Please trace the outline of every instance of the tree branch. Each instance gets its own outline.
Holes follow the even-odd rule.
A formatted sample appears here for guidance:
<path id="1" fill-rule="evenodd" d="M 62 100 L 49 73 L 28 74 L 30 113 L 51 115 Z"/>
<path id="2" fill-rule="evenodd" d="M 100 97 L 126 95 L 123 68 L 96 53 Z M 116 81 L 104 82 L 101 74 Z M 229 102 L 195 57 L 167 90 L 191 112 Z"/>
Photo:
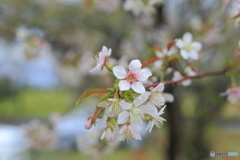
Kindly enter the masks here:
<path id="1" fill-rule="evenodd" d="M 164 84 L 173 84 L 181 82 L 188 79 L 194 79 L 201 78 L 209 76 L 220 75 L 226 73 L 228 70 L 228 68 L 226 68 L 224 69 L 219 71 L 207 72 L 193 76 L 186 76 L 183 78 L 179 80 L 174 81 L 170 80 L 168 81 L 164 81 Z M 148 85 L 144 86 L 147 88 L 156 86 L 162 82 L 158 82 L 156 83 L 155 83 Z"/>

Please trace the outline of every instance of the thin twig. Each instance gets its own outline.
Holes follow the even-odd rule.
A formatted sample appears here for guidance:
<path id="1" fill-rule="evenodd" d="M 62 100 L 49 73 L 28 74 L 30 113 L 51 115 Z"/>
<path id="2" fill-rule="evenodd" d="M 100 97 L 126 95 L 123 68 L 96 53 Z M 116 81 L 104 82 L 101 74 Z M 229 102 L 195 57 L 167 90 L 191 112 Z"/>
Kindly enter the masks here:
<path id="1" fill-rule="evenodd" d="M 170 80 L 168 81 L 164 81 L 164 84 L 173 84 L 181 82 L 188 79 L 195 79 L 209 76 L 220 75 L 226 73 L 228 70 L 228 68 L 226 68 L 224 69 L 219 71 L 207 72 L 193 76 L 186 76 L 183 78 L 179 80 L 174 81 Z M 144 86 L 147 88 L 159 85 L 161 82 L 156 82 L 158 83 L 154 83 L 149 85 Z"/>

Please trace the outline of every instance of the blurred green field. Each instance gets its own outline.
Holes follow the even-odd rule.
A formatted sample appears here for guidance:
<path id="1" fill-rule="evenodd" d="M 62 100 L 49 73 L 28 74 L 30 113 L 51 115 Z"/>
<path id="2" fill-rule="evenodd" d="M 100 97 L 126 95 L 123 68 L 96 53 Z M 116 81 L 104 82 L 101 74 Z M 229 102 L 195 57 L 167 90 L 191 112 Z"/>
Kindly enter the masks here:
<path id="1" fill-rule="evenodd" d="M 63 90 L 57 89 L 59 90 L 42 90 L 22 89 L 24 90 L 20 90 L 18 94 L 14 96 L 10 96 L 1 100 L 0 103 L 0 115 L 1 119 L 13 119 L 11 120 L 25 118 L 23 119 L 40 118 L 46 118 L 51 114 L 56 112 L 61 113 L 62 113 L 66 111 L 70 108 L 75 106 L 74 101 L 76 101 L 76 96 L 72 96 L 74 94 L 67 90 L 61 89 Z"/>

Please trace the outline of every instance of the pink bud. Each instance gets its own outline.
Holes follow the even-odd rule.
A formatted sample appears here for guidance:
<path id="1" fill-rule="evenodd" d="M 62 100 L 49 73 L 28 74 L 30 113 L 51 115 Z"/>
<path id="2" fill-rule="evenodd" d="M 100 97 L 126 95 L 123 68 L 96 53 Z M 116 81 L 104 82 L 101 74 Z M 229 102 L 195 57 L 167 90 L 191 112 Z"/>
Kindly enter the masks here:
<path id="1" fill-rule="evenodd" d="M 85 129 L 90 129 L 92 126 L 92 117 L 90 115 L 85 121 L 85 126 L 84 124 Z"/>

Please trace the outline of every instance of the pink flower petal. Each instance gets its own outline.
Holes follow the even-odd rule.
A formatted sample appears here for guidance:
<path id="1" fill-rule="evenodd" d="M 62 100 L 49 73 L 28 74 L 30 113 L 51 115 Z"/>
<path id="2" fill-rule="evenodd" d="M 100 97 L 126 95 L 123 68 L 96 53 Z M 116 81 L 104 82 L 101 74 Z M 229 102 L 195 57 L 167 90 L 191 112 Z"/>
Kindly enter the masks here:
<path id="1" fill-rule="evenodd" d="M 141 70 L 142 65 L 140 61 L 138 60 L 132 60 L 129 65 L 129 70 L 134 73 L 139 72 L 140 68 Z"/>
<path id="2" fill-rule="evenodd" d="M 122 79 L 126 78 L 127 74 L 127 73 L 123 66 L 116 66 L 114 67 L 113 68 L 113 73 L 118 79 Z"/>
<path id="3" fill-rule="evenodd" d="M 129 90 L 131 85 L 130 84 L 127 80 L 121 80 L 119 83 L 119 88 L 121 91 L 125 90 Z"/>
<path id="4" fill-rule="evenodd" d="M 132 84 L 131 87 L 135 92 L 140 93 L 144 93 L 145 91 L 145 89 L 142 83 L 140 82 L 136 82 Z"/>

